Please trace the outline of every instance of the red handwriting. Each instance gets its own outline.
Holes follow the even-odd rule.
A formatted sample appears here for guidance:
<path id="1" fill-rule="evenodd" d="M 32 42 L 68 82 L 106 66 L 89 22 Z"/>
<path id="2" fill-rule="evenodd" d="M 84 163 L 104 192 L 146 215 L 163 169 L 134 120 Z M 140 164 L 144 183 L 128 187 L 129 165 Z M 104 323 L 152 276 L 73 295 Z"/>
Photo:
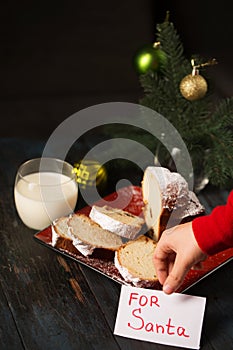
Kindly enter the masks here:
<path id="1" fill-rule="evenodd" d="M 141 306 L 143 307 L 147 305 L 148 306 L 152 307 L 153 306 L 160 307 L 158 297 L 155 295 L 153 295 L 149 297 L 145 295 L 140 295 L 139 297 L 139 293 L 133 292 L 131 292 L 129 298 L 129 306 L 134 302 L 136 302 Z"/>
<path id="2" fill-rule="evenodd" d="M 147 332 L 153 332 L 162 334 L 173 335 L 177 335 L 181 337 L 189 338 L 190 337 L 188 333 L 184 327 L 180 326 L 176 326 L 172 324 L 172 320 L 169 317 L 167 323 L 163 325 L 156 322 L 145 322 L 145 321 L 142 316 L 140 316 L 142 312 L 141 308 L 140 308 L 132 310 L 132 314 L 134 321 L 132 325 L 129 321 L 128 326 L 128 327 L 137 331 L 144 330 Z"/>

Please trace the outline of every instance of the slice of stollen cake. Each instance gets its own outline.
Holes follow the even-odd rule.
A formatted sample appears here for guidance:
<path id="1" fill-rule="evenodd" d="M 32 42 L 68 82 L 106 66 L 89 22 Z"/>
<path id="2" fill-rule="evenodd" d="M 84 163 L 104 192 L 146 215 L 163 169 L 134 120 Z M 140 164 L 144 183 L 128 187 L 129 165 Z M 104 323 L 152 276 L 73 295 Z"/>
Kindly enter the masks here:
<path id="1" fill-rule="evenodd" d="M 145 222 L 143 218 L 140 217 L 127 212 L 121 209 L 111 207 L 106 205 L 102 207 L 93 205 L 89 215 L 92 220 L 99 224 L 102 228 L 112 232 L 118 235 L 127 239 L 135 239 L 138 234 L 141 230 Z"/>
<path id="2" fill-rule="evenodd" d="M 73 241 L 69 235 L 69 231 L 68 226 L 69 217 L 65 216 L 55 220 L 51 226 L 52 236 L 51 244 L 55 247 L 66 251 L 70 253 L 75 255 L 78 251 L 73 244 Z"/>
<path id="3" fill-rule="evenodd" d="M 70 217 L 63 217 L 55 220 L 52 226 L 52 245 L 57 248 L 59 248 L 75 255 L 79 251 L 82 255 L 87 256 L 91 255 L 95 250 L 100 249 L 108 250 L 113 252 L 121 246 L 123 242 L 120 236 L 116 235 L 109 231 L 105 230 L 87 216 L 81 213 L 77 213 L 69 216 Z M 105 253 L 106 257 L 109 255 Z"/>
<path id="4" fill-rule="evenodd" d="M 104 229 L 96 223 L 89 217 L 83 214 L 80 213 L 71 215 L 68 221 L 68 235 L 72 240 L 73 245 L 84 255 L 87 256 L 92 254 L 94 250 L 99 248 L 114 251 L 118 249 L 123 243 L 122 238 L 119 236 L 109 231 Z"/>
<path id="5" fill-rule="evenodd" d="M 128 242 L 120 247 L 115 253 L 115 258 L 114 262 L 116 267 L 122 276 L 127 282 L 131 282 L 134 286 L 148 288 L 158 284 L 158 280 L 156 274 L 155 268 L 153 262 L 153 257 L 156 246 L 156 242 L 152 239 L 142 234 L 138 239 Z"/>

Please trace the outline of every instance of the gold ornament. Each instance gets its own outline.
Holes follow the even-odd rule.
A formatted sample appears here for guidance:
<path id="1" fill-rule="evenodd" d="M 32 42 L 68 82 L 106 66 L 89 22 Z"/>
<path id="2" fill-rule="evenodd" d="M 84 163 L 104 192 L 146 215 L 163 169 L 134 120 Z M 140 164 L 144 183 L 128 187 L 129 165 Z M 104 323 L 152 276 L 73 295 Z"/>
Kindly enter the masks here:
<path id="1" fill-rule="evenodd" d="M 97 188 L 101 190 L 105 187 L 107 180 L 107 172 L 105 167 L 98 162 L 94 160 L 83 160 L 79 162 L 74 164 L 73 171 L 76 175 L 77 177 L 77 181 L 80 187 L 80 188 L 85 189 L 90 188 L 94 186 L 99 187 Z"/>
<path id="2" fill-rule="evenodd" d="M 217 63 L 215 59 L 212 60 L 206 63 L 196 66 L 194 64 L 194 60 L 191 61 L 193 67 L 192 74 L 185 76 L 182 80 L 180 84 L 180 91 L 183 97 L 190 101 L 193 101 L 198 100 L 204 97 L 207 91 L 208 87 L 207 83 L 204 77 L 199 74 L 199 72 L 198 68 L 209 65 L 212 65 Z"/>
<path id="3" fill-rule="evenodd" d="M 200 99 L 204 97 L 207 91 L 207 84 L 206 80 L 200 75 L 198 74 L 196 75 L 190 74 L 183 78 L 180 84 L 180 91 L 184 98 L 185 98 L 190 101 L 192 101 Z"/>

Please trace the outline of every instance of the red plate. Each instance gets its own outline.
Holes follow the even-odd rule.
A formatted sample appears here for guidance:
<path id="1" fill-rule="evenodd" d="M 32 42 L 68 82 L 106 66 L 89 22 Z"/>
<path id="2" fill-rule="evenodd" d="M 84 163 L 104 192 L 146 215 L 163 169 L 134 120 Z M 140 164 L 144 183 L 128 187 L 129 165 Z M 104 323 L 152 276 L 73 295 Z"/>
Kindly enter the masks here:
<path id="1" fill-rule="evenodd" d="M 55 251 L 89 267 L 122 284 L 127 285 L 131 285 L 122 278 L 115 266 L 113 260 L 109 260 L 109 258 L 99 257 L 92 256 L 88 257 L 83 256 L 81 253 L 73 254 L 67 251 L 53 247 L 51 244 L 52 235 L 51 226 L 35 234 L 34 237 L 36 241 Z M 187 275 L 182 285 L 179 290 L 179 292 L 183 292 L 229 261 L 233 258 L 233 248 L 232 248 L 207 258 L 202 264 L 202 268 L 197 270 L 190 270 Z M 142 212 L 143 204 L 141 188 L 136 186 L 131 186 L 120 189 L 117 193 L 113 193 L 103 199 L 108 202 L 110 206 L 114 200 L 114 207 L 122 208 L 121 202 L 127 203 L 126 204 L 123 209 L 135 215 L 140 215 Z M 88 206 L 79 211 L 87 215 L 89 214 L 91 207 Z M 98 203 L 94 203 L 101 206 L 105 203 L 101 199 Z M 157 289 L 162 289 L 158 281 Z"/>

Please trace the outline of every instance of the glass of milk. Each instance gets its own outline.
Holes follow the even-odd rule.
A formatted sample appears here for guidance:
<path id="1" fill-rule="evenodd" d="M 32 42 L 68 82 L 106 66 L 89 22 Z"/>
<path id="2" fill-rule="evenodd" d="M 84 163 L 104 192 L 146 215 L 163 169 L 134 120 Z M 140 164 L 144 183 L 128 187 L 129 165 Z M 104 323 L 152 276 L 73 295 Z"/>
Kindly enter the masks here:
<path id="1" fill-rule="evenodd" d="M 36 230 L 41 230 L 47 227 L 57 218 L 68 215 L 74 211 L 78 196 L 78 187 L 75 173 L 73 173 L 73 166 L 62 160 L 51 158 L 45 158 L 41 158 L 31 159 L 21 165 L 18 170 L 15 181 L 14 194 L 16 208 L 19 216 L 25 225 Z"/>

